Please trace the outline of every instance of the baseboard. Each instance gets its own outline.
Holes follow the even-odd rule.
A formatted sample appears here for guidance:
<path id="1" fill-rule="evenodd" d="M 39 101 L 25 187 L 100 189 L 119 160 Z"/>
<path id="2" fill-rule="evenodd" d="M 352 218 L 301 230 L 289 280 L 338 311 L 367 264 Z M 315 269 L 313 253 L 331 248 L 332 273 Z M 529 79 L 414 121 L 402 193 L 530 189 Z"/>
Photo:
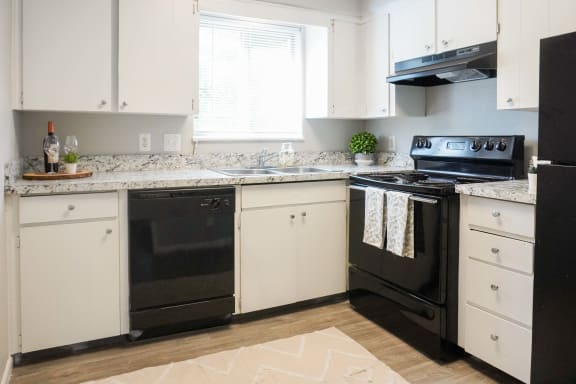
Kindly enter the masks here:
<path id="1" fill-rule="evenodd" d="M 1 377 L 0 384 L 9 384 L 12 372 L 13 365 L 12 362 L 12 357 L 8 357 L 8 358 L 4 367 L 2 376 Z"/>

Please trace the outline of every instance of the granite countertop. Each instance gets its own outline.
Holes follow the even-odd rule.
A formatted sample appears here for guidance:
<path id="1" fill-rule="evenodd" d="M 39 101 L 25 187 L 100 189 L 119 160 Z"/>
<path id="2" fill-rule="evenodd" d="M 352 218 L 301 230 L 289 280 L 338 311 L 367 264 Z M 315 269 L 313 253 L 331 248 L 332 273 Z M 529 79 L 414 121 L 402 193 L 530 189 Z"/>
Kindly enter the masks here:
<path id="1" fill-rule="evenodd" d="M 327 170 L 325 172 L 298 174 L 289 174 L 246 176 L 228 176 L 208 169 L 168 170 L 139 171 L 95 172 L 92 177 L 81 179 L 50 181 L 37 181 L 18 179 L 5 185 L 5 192 L 22 195 L 61 193 L 92 192 L 139 189 L 190 187 L 255 184 L 346 179 L 353 174 L 404 171 L 407 167 L 381 166 L 373 166 L 363 167 L 351 165 L 340 165 L 332 166 L 322 165 L 313 167 Z"/>
<path id="2" fill-rule="evenodd" d="M 462 194 L 474 196 L 490 198 L 528 204 L 536 204 L 536 194 L 528 192 L 528 182 L 527 178 L 522 180 L 515 180 L 499 182 L 495 182 L 471 184 L 456 185 L 456 191 Z"/>

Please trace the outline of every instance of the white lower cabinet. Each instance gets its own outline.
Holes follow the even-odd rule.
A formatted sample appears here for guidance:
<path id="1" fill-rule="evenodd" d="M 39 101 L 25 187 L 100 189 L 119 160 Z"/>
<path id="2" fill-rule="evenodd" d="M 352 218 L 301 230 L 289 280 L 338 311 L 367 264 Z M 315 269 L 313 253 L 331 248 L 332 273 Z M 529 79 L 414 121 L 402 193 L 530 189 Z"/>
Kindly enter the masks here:
<path id="1" fill-rule="evenodd" d="M 55 220 L 49 223 L 27 224 L 20 228 L 21 352 L 28 352 L 121 335 L 120 302 L 120 270 L 119 226 L 117 217 L 101 217 L 97 219 L 81 220 Z M 80 200 L 71 195 L 70 200 L 77 203 L 67 205 L 70 210 L 81 210 L 91 201 L 90 196 L 105 196 L 109 204 L 116 205 L 104 210 L 116 216 L 118 201 L 108 198 L 116 194 L 95 194 L 91 195 L 78 195 Z M 28 205 L 37 206 L 38 199 L 45 203 L 45 212 L 38 208 L 38 220 L 51 214 L 51 196 L 21 198 L 20 211 L 26 213 Z M 54 203 L 61 202 L 64 196 L 54 196 Z"/>
<path id="2" fill-rule="evenodd" d="M 459 344 L 469 353 L 527 383 L 530 382 L 531 362 L 533 290 L 534 228 L 534 206 L 524 204 L 471 196 L 461 196 L 459 312 Z"/>
<path id="3" fill-rule="evenodd" d="M 343 182 L 319 182 L 313 183 L 257 186 L 243 188 L 243 202 L 255 201 L 248 195 L 269 192 L 268 195 L 278 199 L 276 206 L 271 206 L 243 208 L 241 215 L 241 311 L 245 313 L 294 303 L 302 301 L 346 292 L 346 217 L 345 186 Z M 318 197 L 324 191 L 325 202 L 319 202 Z M 311 193 L 298 195 L 299 188 Z"/>

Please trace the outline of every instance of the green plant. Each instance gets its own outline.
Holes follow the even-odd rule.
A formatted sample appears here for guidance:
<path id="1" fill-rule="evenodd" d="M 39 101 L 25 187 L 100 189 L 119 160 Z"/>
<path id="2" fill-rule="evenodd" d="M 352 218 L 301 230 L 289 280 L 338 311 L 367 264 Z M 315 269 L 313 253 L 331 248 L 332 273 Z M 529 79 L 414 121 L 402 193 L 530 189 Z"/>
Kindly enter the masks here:
<path id="1" fill-rule="evenodd" d="M 350 151 L 354 154 L 360 153 L 367 154 L 374 153 L 376 152 L 377 140 L 376 136 L 371 133 L 367 132 L 362 132 L 353 135 L 350 141 L 349 146 Z"/>
<path id="2" fill-rule="evenodd" d="M 67 152 L 69 153 L 65 154 L 64 159 L 63 159 L 65 163 L 72 164 L 77 163 L 79 159 L 79 154 L 75 152 Z"/>

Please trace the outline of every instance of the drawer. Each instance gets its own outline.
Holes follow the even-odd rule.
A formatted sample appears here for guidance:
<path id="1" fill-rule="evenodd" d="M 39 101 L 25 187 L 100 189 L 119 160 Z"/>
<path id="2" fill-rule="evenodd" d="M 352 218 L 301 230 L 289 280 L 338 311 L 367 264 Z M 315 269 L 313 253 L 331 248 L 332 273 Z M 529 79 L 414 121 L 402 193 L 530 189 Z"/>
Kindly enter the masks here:
<path id="1" fill-rule="evenodd" d="M 118 195 L 115 191 L 110 193 L 79 194 L 67 195 L 37 196 L 24 197 L 20 198 L 19 219 L 20 224 L 55 222 L 73 220 L 80 220 L 102 218 L 110 218 L 118 216 Z"/>
<path id="2" fill-rule="evenodd" d="M 468 268 L 466 281 L 467 301 L 506 317 L 517 321 L 528 326 L 532 326 L 533 290 L 533 277 L 522 274 L 497 267 L 478 261 L 468 259 L 467 264 Z"/>
<path id="3" fill-rule="evenodd" d="M 528 329 L 471 306 L 466 305 L 466 322 L 465 327 L 466 341 L 465 350 L 469 353 L 513 376 L 525 382 L 529 382 L 530 378 L 532 332 Z"/>
<path id="4" fill-rule="evenodd" d="M 271 184 L 248 186 L 242 187 L 242 209 L 273 206 L 306 204 L 323 202 L 342 201 L 346 201 L 346 185 L 345 181 L 330 181 L 324 182 L 289 183 L 285 184 Z"/>
<path id="5" fill-rule="evenodd" d="M 467 257 L 481 260 L 529 274 L 533 274 L 534 244 L 527 242 L 472 230 L 468 230 L 467 235 L 469 240 L 467 248 L 465 251 Z"/>
<path id="6" fill-rule="evenodd" d="M 518 235 L 530 238 L 534 238 L 534 231 L 535 213 L 533 205 L 476 197 L 468 197 L 468 220 L 469 224 Z"/>

